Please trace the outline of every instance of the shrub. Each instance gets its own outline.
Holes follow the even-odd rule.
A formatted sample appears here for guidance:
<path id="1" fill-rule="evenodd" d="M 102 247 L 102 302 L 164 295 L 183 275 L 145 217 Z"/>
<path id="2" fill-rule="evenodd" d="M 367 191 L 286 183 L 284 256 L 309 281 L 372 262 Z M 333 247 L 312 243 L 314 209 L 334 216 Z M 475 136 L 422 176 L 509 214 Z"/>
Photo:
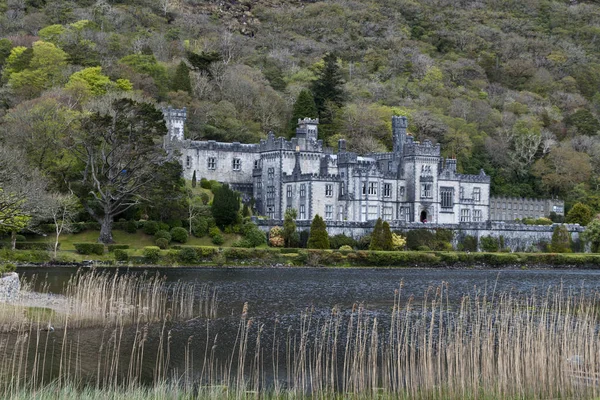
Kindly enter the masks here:
<path id="1" fill-rule="evenodd" d="M 171 219 L 165 222 L 168 224 L 170 229 L 178 227 L 183 227 L 183 224 L 181 219 Z"/>
<path id="2" fill-rule="evenodd" d="M 170 243 L 172 238 L 170 233 L 168 231 L 164 230 L 158 230 L 154 236 L 156 241 L 156 239 L 158 239 L 162 238 L 167 240 L 167 243 Z"/>
<path id="3" fill-rule="evenodd" d="M 21 235 L 16 235 L 15 237 L 15 241 L 18 242 L 25 242 L 26 240 L 25 236 Z"/>
<path id="4" fill-rule="evenodd" d="M 215 226 L 214 226 L 209 229 L 209 236 L 212 238 L 217 235 L 221 235 L 221 232 L 219 228 Z"/>
<path id="5" fill-rule="evenodd" d="M 269 233 L 269 245 L 273 247 L 283 247 L 284 245 L 283 229 L 278 226 L 272 227 Z"/>
<path id="6" fill-rule="evenodd" d="M 143 248 L 143 253 L 144 261 L 145 261 L 149 263 L 155 263 L 159 260 L 160 256 L 160 248 L 156 246 L 147 246 Z"/>
<path id="7" fill-rule="evenodd" d="M 216 253 L 215 253 L 212 259 L 213 263 L 214 263 L 219 266 L 221 266 L 225 264 L 227 260 L 224 254 L 220 252 Z"/>
<path id="8" fill-rule="evenodd" d="M 132 234 L 137 232 L 137 224 L 135 221 L 131 220 L 130 220 L 125 223 L 125 231 L 128 233 L 132 233 Z"/>
<path id="9" fill-rule="evenodd" d="M 188 241 L 189 235 L 188 237 L 188 233 L 185 228 L 179 227 L 176 227 L 172 228 L 170 233 L 173 241 L 180 243 L 185 243 Z"/>
<path id="10" fill-rule="evenodd" d="M 45 242 L 16 242 L 14 247 L 18 250 L 41 250 L 46 251 L 53 247 L 53 244 Z M 59 242 L 59 247 L 57 248 L 60 248 L 60 244 Z"/>
<path id="11" fill-rule="evenodd" d="M 343 245 L 339 247 L 339 250 L 342 251 L 353 251 L 353 248 L 351 246 L 347 245 Z"/>
<path id="12" fill-rule="evenodd" d="M 571 236 L 565 225 L 558 225 L 554 227 L 553 232 L 550 247 L 549 245 L 551 251 L 557 253 L 567 253 L 571 252 Z"/>
<path id="13" fill-rule="evenodd" d="M 15 272 L 16 270 L 16 265 L 12 263 L 6 263 L 0 265 L 0 275 L 7 273 Z"/>
<path id="14" fill-rule="evenodd" d="M 144 233 L 145 233 L 149 235 L 154 235 L 158 232 L 159 228 L 158 222 L 154 221 L 146 221 L 144 224 L 143 229 Z"/>
<path id="15" fill-rule="evenodd" d="M 219 232 L 219 234 L 212 236 L 212 243 L 216 245 L 221 245 L 224 243 L 224 239 L 222 235 Z"/>
<path id="16" fill-rule="evenodd" d="M 206 189 L 211 189 L 211 186 L 210 181 L 205 178 L 201 178 L 200 183 L 200 187 Z"/>
<path id="17" fill-rule="evenodd" d="M 498 252 L 499 248 L 499 242 L 497 238 L 490 236 L 483 236 L 485 237 L 481 237 L 480 242 L 482 251 L 487 252 Z"/>
<path id="18" fill-rule="evenodd" d="M 434 247 L 436 240 L 435 234 L 429 230 L 423 229 L 414 229 L 407 232 L 406 237 L 406 247 L 410 250 L 417 250 L 421 246 Z"/>
<path id="19" fill-rule="evenodd" d="M 116 250 L 122 250 L 129 249 L 129 245 L 125 244 L 111 244 L 107 246 L 108 248 L 108 252 L 112 252 Z"/>
<path id="20" fill-rule="evenodd" d="M 127 252 L 123 249 L 115 249 L 114 252 L 114 257 L 116 261 L 120 261 L 125 262 L 129 261 L 129 256 Z"/>
<path id="21" fill-rule="evenodd" d="M 351 237 L 347 236 L 343 234 L 338 234 L 331 237 L 330 238 L 330 247 L 333 249 L 339 249 L 343 246 L 349 246 L 351 249 L 357 246 L 357 241 Z"/>
<path id="22" fill-rule="evenodd" d="M 543 217 L 535 219 L 535 225 L 552 225 L 553 223 L 551 219 Z"/>
<path id="23" fill-rule="evenodd" d="M 190 247 L 185 247 L 180 250 L 179 249 L 178 257 L 179 261 L 180 261 L 184 263 L 193 263 L 198 262 L 198 255 L 195 249 Z"/>
<path id="24" fill-rule="evenodd" d="M 103 255 L 104 253 L 104 244 L 98 243 L 74 243 L 74 246 L 77 252 L 77 253 L 85 255 L 92 255 L 90 254 Z"/>
<path id="25" fill-rule="evenodd" d="M 419 251 L 431 251 L 431 248 L 425 245 L 420 245 L 422 246 L 418 246 L 416 250 Z"/>
<path id="26" fill-rule="evenodd" d="M 242 230 L 244 233 L 244 239 L 250 246 L 239 246 L 242 247 L 257 247 L 262 245 L 266 243 L 266 234 L 262 231 L 253 223 L 248 223 L 243 226 Z"/>
<path id="27" fill-rule="evenodd" d="M 204 236 L 208 233 L 209 229 L 209 226 L 208 219 L 204 217 L 196 217 L 192 222 L 192 232 L 194 236 L 199 237 L 199 238 Z"/>
<path id="28" fill-rule="evenodd" d="M 167 233 L 170 229 L 171 228 L 168 223 L 162 222 L 158 222 L 158 228 L 159 232 L 160 230 L 167 231 Z"/>
<path id="29" fill-rule="evenodd" d="M 470 235 L 466 235 L 463 239 L 460 244 L 460 249 L 464 251 L 468 251 L 473 252 L 477 251 L 478 243 L 478 238 Z"/>
<path id="30" fill-rule="evenodd" d="M 85 222 L 84 227 L 85 225 L 85 229 L 90 230 L 98 230 L 98 232 L 101 228 L 101 224 L 95 221 L 88 221 L 90 222 Z"/>
<path id="31" fill-rule="evenodd" d="M 406 238 L 402 236 L 395 233 L 392 233 L 392 244 L 393 250 L 402 250 L 405 248 L 406 244 Z"/>
<path id="32" fill-rule="evenodd" d="M 577 223 L 582 226 L 586 226 L 593 218 L 593 212 L 591 208 L 585 204 L 581 203 L 576 203 L 569 211 L 566 216 L 565 221 L 568 223 Z"/>
<path id="33" fill-rule="evenodd" d="M 167 249 L 169 245 L 169 241 L 165 238 L 161 237 L 155 240 L 155 245 L 159 247 L 161 249 Z"/>

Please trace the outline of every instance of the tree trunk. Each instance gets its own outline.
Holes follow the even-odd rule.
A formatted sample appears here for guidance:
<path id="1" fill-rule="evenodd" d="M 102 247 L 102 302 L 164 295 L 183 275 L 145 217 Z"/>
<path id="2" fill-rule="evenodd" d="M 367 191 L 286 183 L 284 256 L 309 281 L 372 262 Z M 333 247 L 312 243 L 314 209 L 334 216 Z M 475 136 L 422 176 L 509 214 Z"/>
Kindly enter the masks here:
<path id="1" fill-rule="evenodd" d="M 11 250 L 16 250 L 16 231 L 14 230 L 12 231 L 11 232 Z"/>
<path id="2" fill-rule="evenodd" d="M 101 243 L 108 244 L 113 243 L 112 230 L 112 225 L 113 223 L 111 215 L 105 215 L 101 221 L 99 221 L 101 225 L 100 235 L 98 241 Z"/>

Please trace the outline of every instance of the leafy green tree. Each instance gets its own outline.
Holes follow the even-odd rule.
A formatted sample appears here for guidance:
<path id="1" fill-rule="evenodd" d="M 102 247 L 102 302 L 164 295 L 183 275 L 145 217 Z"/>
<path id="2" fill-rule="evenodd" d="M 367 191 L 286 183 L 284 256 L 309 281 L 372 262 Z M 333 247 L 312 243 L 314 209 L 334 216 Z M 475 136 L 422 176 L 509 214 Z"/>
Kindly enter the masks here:
<path id="1" fill-rule="evenodd" d="M 591 208 L 585 204 L 581 203 L 576 203 L 569 211 L 566 216 L 565 221 L 567 223 L 572 223 L 572 224 L 576 223 L 582 226 L 586 226 L 591 221 L 593 217 L 593 213 Z"/>
<path id="2" fill-rule="evenodd" d="M 189 69 L 183 60 L 181 61 L 177 67 L 176 71 L 171 84 L 171 90 L 178 91 L 178 90 L 187 92 L 191 94 L 192 92 L 190 78 L 189 73 Z"/>
<path id="3" fill-rule="evenodd" d="M 329 249 L 329 238 L 324 220 L 317 214 L 314 218 L 311 224 L 307 247 L 311 249 Z"/>
<path id="4" fill-rule="evenodd" d="M 383 223 L 381 219 L 382 218 L 378 218 L 374 227 L 374 229 L 371 235 L 371 241 L 369 246 L 369 250 L 383 250 Z"/>
<path id="5" fill-rule="evenodd" d="M 213 63 L 221 60 L 221 55 L 217 52 L 202 52 L 199 54 L 190 51 L 186 52 L 186 56 L 191 65 L 193 69 L 204 72 L 210 75 L 210 65 Z"/>
<path id="6" fill-rule="evenodd" d="M 239 220 L 240 200 L 239 193 L 234 191 L 226 184 L 225 184 L 214 190 L 214 196 L 211 210 L 216 223 L 221 228 L 234 224 Z"/>
<path id="7" fill-rule="evenodd" d="M 292 135 L 295 134 L 295 130 L 297 126 L 298 119 L 311 118 L 318 118 L 318 113 L 313 95 L 308 89 L 303 89 L 299 94 L 294 105 L 291 119 L 289 124 L 289 128 Z"/>
<path id="8" fill-rule="evenodd" d="M 32 44 L 31 57 L 28 63 L 26 63 L 30 53 L 25 47 L 16 47 L 11 50 L 4 73 L 10 87 L 21 95 L 27 97 L 36 97 L 42 90 L 47 89 L 57 84 L 62 80 L 64 68 L 67 64 L 67 55 L 63 50 L 48 42 L 38 41 Z"/>
<path id="9" fill-rule="evenodd" d="M 600 123 L 596 117 L 592 113 L 586 109 L 580 109 L 565 119 L 566 124 L 576 127 L 579 134 L 591 136 L 599 134 L 600 130 Z"/>
<path id="10" fill-rule="evenodd" d="M 131 67 L 136 72 L 150 76 L 153 80 L 160 93 L 164 93 L 168 87 L 167 80 L 167 72 L 165 67 L 157 61 L 154 55 L 136 54 L 132 54 L 122 58 L 118 63 Z"/>
<path id="11" fill-rule="evenodd" d="M 571 252 L 571 236 L 565 225 L 558 225 L 554 228 L 551 240 L 550 250 L 555 253 L 567 253 Z"/>
<path id="12" fill-rule="evenodd" d="M 10 54 L 12 46 L 12 44 L 10 40 L 3 38 L 4 39 L 0 39 L 0 68 L 2 68 L 6 60 Z"/>
<path id="13" fill-rule="evenodd" d="M 298 245 L 299 238 L 296 225 L 297 211 L 292 208 L 288 208 L 285 212 L 283 226 L 283 230 L 284 246 L 289 248 L 292 247 L 297 247 Z"/>
<path id="14" fill-rule="evenodd" d="M 312 85 L 312 91 L 317 110 L 320 117 L 326 111 L 326 104 L 328 101 L 333 103 L 339 107 L 343 105 L 345 97 L 342 86 L 344 82 L 338 65 L 336 55 L 329 53 L 323 58 L 324 65 L 319 73 L 317 78 Z"/>
<path id="15" fill-rule="evenodd" d="M 588 225 L 582 235 L 584 240 L 588 241 L 591 245 L 592 252 L 598 252 L 600 249 L 600 219 L 596 218 L 590 223 Z"/>
<path id="16" fill-rule="evenodd" d="M 82 167 L 80 178 L 71 184 L 85 209 L 101 226 L 99 241 L 106 244 L 113 242 L 112 229 L 114 217 L 139 204 L 142 200 L 144 190 L 150 187 L 156 179 L 157 171 L 166 160 L 166 154 L 159 143 L 167 131 L 162 113 L 149 103 L 139 103 L 130 99 L 122 98 L 110 102 L 107 109 L 92 113 L 83 120 L 81 129 L 73 133 L 66 142 L 69 152 L 78 159 Z"/>
<path id="17" fill-rule="evenodd" d="M 265 233 L 259 229 L 257 225 L 251 222 L 247 222 L 249 223 L 244 224 L 243 228 L 244 238 L 247 243 L 250 247 L 257 247 L 266 244 L 267 239 Z"/>

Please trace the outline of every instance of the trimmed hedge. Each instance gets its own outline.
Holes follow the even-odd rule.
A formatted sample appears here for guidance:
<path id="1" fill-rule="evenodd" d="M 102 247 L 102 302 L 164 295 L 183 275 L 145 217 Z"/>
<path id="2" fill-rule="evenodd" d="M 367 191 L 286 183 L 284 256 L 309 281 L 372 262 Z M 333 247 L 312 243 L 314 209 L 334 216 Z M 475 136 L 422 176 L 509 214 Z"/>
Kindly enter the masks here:
<path id="1" fill-rule="evenodd" d="M 115 249 L 114 252 L 114 256 L 116 261 L 121 261 L 125 262 L 129 261 L 129 254 L 123 249 Z"/>
<path id="2" fill-rule="evenodd" d="M 148 246 L 144 247 L 143 252 L 144 261 L 150 263 L 156 263 L 160 258 L 160 248 L 156 246 Z"/>
<path id="3" fill-rule="evenodd" d="M 54 244 L 53 243 L 45 242 L 16 242 L 15 245 L 15 249 L 20 250 L 48 250 L 53 249 Z M 58 249 L 60 249 L 60 242 L 59 245 Z"/>
<path id="4" fill-rule="evenodd" d="M 106 247 L 108 247 L 108 252 L 113 252 L 116 250 L 122 250 L 129 249 L 130 247 L 129 245 L 125 244 L 110 244 Z"/>
<path id="5" fill-rule="evenodd" d="M 85 255 L 92 255 L 90 254 L 103 255 L 104 253 L 104 244 L 98 243 L 74 243 L 74 246 L 77 252 L 77 253 Z"/>

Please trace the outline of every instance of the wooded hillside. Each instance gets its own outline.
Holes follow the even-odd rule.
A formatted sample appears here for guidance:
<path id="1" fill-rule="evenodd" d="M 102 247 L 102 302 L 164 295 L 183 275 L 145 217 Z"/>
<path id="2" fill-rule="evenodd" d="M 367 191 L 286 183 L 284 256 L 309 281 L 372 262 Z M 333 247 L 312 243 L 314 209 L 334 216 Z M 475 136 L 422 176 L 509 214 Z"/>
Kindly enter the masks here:
<path id="1" fill-rule="evenodd" d="M 492 177 L 493 194 L 534 197 L 559 196 L 570 205 L 581 201 L 600 213 L 600 5 L 594 1 L 496 0 L 465 1 L 445 0 L 297 1 L 275 0 L 209 1 L 191 0 L 84 1 L 0 0 L 0 145 L 25 150 L 27 162 L 49 177 L 54 187 L 63 188 L 69 165 L 79 162 L 57 145 L 57 139 L 81 128 L 83 119 L 91 112 L 108 109 L 108 100 L 127 93 L 135 100 L 188 108 L 187 137 L 198 139 L 255 142 L 272 129 L 278 135 L 291 136 L 293 120 L 300 115 L 321 118 L 321 136 L 333 147 L 340 137 L 347 138 L 350 149 L 370 152 L 391 149 L 391 115 L 407 115 L 410 131 L 419 141 L 427 138 L 442 144 L 443 155 L 458 158 L 459 170 L 476 174 L 481 167 Z"/>

